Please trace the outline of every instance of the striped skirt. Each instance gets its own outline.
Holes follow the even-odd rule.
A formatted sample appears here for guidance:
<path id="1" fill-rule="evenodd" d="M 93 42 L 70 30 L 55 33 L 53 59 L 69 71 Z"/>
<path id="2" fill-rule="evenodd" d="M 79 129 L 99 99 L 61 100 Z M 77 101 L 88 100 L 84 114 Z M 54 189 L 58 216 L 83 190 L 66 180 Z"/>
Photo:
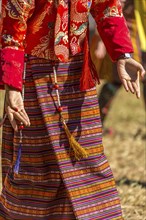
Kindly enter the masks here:
<path id="1" fill-rule="evenodd" d="M 86 148 L 89 154 L 88 158 L 77 161 L 70 152 L 70 148 L 69 143 L 61 123 L 57 109 L 57 97 L 56 92 L 53 86 L 54 78 L 52 66 L 51 62 L 46 60 L 32 57 L 28 57 L 26 72 L 24 101 L 25 107 L 31 122 L 31 127 L 26 127 L 23 131 L 23 136 L 20 163 L 19 172 L 15 174 L 14 169 L 19 151 L 19 144 L 20 136 L 19 132 L 14 132 L 7 118 L 3 130 L 2 157 L 2 164 L 3 186 L 0 201 L 0 220 L 83 220 L 122 220 L 121 207 L 112 172 L 110 168 L 103 149 L 102 140 L 102 130 L 96 90 L 96 88 L 81 92 L 79 88 L 81 71 L 83 62 L 83 57 L 81 55 L 76 57 L 71 61 L 67 63 L 56 63 L 57 77 L 61 102 L 63 109 L 63 116 L 70 131 L 83 148 Z"/>

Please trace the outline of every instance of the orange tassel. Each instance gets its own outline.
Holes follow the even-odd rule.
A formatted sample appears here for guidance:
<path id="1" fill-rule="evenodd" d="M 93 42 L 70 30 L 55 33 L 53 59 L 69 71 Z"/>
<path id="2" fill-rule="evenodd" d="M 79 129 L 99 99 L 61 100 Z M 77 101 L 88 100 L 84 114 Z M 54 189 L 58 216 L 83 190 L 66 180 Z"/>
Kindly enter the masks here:
<path id="1" fill-rule="evenodd" d="M 89 155 L 87 151 L 78 143 L 70 132 L 64 120 L 62 120 L 64 128 L 65 131 L 69 141 L 70 146 L 73 151 L 75 157 L 78 161 L 84 158 L 87 158 Z"/>

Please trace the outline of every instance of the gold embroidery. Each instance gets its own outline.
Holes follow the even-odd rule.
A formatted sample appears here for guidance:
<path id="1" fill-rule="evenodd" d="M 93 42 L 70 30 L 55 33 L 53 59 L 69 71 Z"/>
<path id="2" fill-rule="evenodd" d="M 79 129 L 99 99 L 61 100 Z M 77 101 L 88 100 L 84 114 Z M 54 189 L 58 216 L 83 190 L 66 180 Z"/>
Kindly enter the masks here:
<path id="1" fill-rule="evenodd" d="M 43 11 L 41 15 L 40 13 L 40 16 L 36 17 L 38 18 L 34 20 L 31 24 L 32 24 L 31 28 L 32 34 L 34 34 L 39 31 L 42 27 L 43 21 L 46 15 L 46 11 Z"/>
<path id="2" fill-rule="evenodd" d="M 72 5 L 73 5 L 75 6 L 71 7 L 71 17 L 73 18 L 73 22 L 77 22 L 78 23 L 83 22 L 87 22 L 88 18 L 88 16 L 87 11 L 80 13 L 82 12 L 79 12 L 77 8 L 78 8 L 78 4 L 79 0 L 72 0 Z M 87 0 L 83 0 L 79 2 L 81 3 L 79 4 L 83 3 L 81 4 L 84 5 L 84 6 L 87 10 L 88 2 Z"/>
<path id="3" fill-rule="evenodd" d="M 40 42 L 42 42 L 35 47 L 34 48 L 31 52 L 32 55 L 35 56 L 44 58 L 46 57 L 50 57 L 49 53 L 51 52 L 48 50 L 48 46 L 51 38 L 53 37 L 53 33 L 51 32 L 49 32 L 48 35 L 45 36 L 40 39 Z"/>
<path id="4" fill-rule="evenodd" d="M 56 56 L 59 57 L 64 57 L 64 60 L 67 61 L 68 61 L 69 56 L 69 52 L 68 48 L 64 45 L 56 45 Z"/>
<path id="5" fill-rule="evenodd" d="M 9 17 L 11 17 L 11 18 L 19 20 L 20 27 L 19 25 L 20 30 L 22 30 L 22 31 L 26 29 L 26 25 L 25 20 L 27 17 L 28 19 L 30 15 L 29 12 L 30 14 L 30 9 L 32 6 L 33 5 L 34 7 L 34 0 L 33 1 L 29 1 L 29 3 L 25 0 L 26 1 L 18 0 L 11 0 L 10 2 L 9 0 L 6 6 L 7 11 L 8 10 Z"/>
<path id="6" fill-rule="evenodd" d="M 119 13 L 118 8 L 115 6 L 111 7 L 105 8 L 107 9 L 103 12 L 105 17 L 111 17 L 114 16 L 112 17 L 117 16 L 121 16 Z"/>

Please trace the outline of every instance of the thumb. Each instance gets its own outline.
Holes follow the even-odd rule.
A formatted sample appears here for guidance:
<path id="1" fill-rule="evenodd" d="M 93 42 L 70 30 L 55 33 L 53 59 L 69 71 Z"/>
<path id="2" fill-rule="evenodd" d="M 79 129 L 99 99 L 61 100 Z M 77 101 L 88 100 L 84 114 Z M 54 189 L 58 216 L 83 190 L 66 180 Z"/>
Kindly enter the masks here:
<path id="1" fill-rule="evenodd" d="M 10 122 L 13 128 L 16 132 L 18 131 L 18 127 L 15 119 L 13 114 L 13 110 L 11 110 L 11 109 L 8 105 L 7 110 L 7 114 Z"/>
<path id="2" fill-rule="evenodd" d="M 22 99 L 21 94 L 18 93 L 20 92 L 14 91 L 10 91 L 10 90 L 6 92 L 6 100 L 7 104 L 11 107 L 11 109 L 15 110 L 17 113 L 18 109 L 18 108 L 16 104 L 16 99 L 20 98 L 19 99 L 19 103 L 21 103 L 21 97 Z"/>
<path id="3" fill-rule="evenodd" d="M 138 71 L 142 79 L 144 79 L 144 77 L 146 73 L 145 69 L 144 68 L 141 64 L 139 64 Z"/>

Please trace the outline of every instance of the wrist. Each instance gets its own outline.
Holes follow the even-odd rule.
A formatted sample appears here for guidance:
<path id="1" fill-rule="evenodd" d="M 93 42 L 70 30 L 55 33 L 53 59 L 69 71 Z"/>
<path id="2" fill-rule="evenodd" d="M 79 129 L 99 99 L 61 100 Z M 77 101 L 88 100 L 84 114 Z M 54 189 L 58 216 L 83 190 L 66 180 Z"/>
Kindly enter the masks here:
<path id="1" fill-rule="evenodd" d="M 132 58 L 132 54 L 130 53 L 125 53 L 121 55 L 120 56 L 117 60 L 124 59 L 128 59 Z"/>
<path id="2" fill-rule="evenodd" d="M 6 91 L 19 91 L 19 90 L 13 87 L 8 85 L 9 84 L 4 84 L 4 87 Z"/>

